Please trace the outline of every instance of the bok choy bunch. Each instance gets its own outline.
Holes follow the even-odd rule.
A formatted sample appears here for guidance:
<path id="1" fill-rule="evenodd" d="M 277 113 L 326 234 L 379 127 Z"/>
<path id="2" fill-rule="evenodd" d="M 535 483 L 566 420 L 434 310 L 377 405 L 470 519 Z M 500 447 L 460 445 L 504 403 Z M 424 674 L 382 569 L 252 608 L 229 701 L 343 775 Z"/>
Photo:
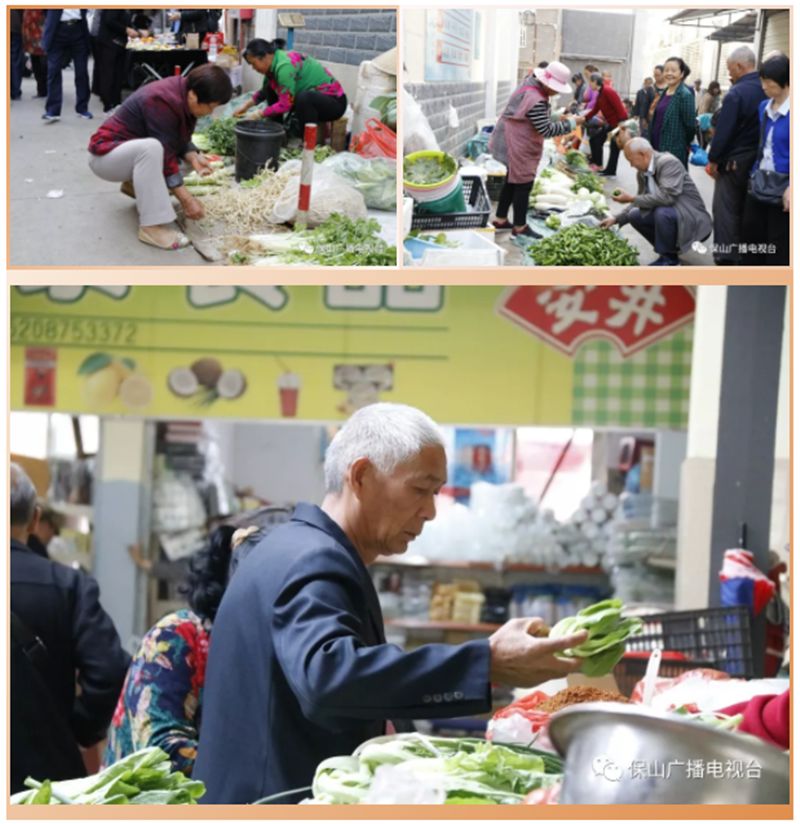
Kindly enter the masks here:
<path id="1" fill-rule="evenodd" d="M 559 638 L 585 630 L 590 635 L 583 644 L 558 654 L 561 658 L 583 658 L 581 670 L 587 676 L 594 677 L 609 674 L 625 652 L 625 643 L 628 638 L 641 632 L 643 622 L 637 618 L 622 618 L 623 602 L 617 598 L 599 602 L 578 612 L 575 616 L 566 617 L 557 623 L 549 633 L 549 638 Z"/>
<path id="2" fill-rule="evenodd" d="M 322 803 L 351 804 L 374 801 L 374 797 L 368 798 L 377 770 L 386 766 L 397 767 L 394 792 L 397 803 L 402 803 L 402 783 L 407 783 L 410 791 L 420 781 L 441 788 L 446 804 L 518 804 L 531 791 L 551 784 L 561 779 L 562 761 L 555 756 L 528 748 L 497 744 L 470 738 L 446 739 L 411 733 L 377 738 L 364 743 L 350 756 L 326 759 L 318 766 L 312 787 L 315 800 Z"/>

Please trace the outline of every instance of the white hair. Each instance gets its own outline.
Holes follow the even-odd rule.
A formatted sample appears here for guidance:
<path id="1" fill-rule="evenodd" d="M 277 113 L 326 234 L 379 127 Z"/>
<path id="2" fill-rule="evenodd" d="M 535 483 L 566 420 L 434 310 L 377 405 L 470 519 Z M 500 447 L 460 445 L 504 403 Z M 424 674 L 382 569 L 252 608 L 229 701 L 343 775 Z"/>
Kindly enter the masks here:
<path id="1" fill-rule="evenodd" d="M 381 473 L 390 474 L 401 464 L 409 460 L 428 446 L 445 446 L 443 436 L 436 423 L 426 414 L 411 406 L 389 403 L 374 403 L 355 412 L 335 436 L 327 449 L 324 466 L 326 493 L 338 493 L 342 491 L 346 474 L 351 465 L 360 458 L 367 458 Z"/>
<path id="2" fill-rule="evenodd" d="M 626 149 L 630 152 L 652 152 L 653 150 L 652 144 L 645 138 L 641 137 L 634 137 L 626 145 Z"/>
<path id="3" fill-rule="evenodd" d="M 13 527 L 27 526 L 32 521 L 37 503 L 37 494 L 33 483 L 22 467 L 12 462 L 10 466 L 10 522 Z"/>
<path id="4" fill-rule="evenodd" d="M 727 63 L 739 64 L 749 66 L 756 66 L 756 54 L 750 47 L 743 45 L 733 50 L 729 55 L 727 59 Z"/>

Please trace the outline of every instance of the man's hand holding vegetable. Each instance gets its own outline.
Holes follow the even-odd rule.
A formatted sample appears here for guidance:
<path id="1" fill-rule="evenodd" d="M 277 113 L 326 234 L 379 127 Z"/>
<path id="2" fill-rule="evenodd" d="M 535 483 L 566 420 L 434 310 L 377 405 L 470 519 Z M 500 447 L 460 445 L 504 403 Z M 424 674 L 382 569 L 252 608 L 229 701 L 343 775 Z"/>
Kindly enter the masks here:
<path id="1" fill-rule="evenodd" d="M 515 687 L 531 687 L 554 678 L 562 678 L 581 669 L 581 661 L 568 661 L 557 658 L 554 654 L 579 646 L 588 639 L 588 632 L 582 631 L 556 639 L 537 636 L 537 632 L 545 628 L 542 618 L 519 618 L 509 620 L 489 638 L 491 654 L 491 677 L 492 681 Z"/>

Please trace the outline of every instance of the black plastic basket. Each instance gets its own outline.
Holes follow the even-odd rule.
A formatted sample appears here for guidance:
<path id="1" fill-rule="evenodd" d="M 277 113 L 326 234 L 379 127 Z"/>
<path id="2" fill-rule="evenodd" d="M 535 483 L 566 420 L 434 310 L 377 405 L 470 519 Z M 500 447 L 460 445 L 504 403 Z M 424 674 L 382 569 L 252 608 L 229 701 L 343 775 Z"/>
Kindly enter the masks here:
<path id="1" fill-rule="evenodd" d="M 642 634 L 627 639 L 626 654 L 613 671 L 622 693 L 629 695 L 638 680 L 644 676 L 649 652 L 658 648 L 665 653 L 661 660 L 660 673 L 661 677 L 675 677 L 691 669 L 702 668 L 716 669 L 733 677 L 752 678 L 754 672 L 749 608 L 742 606 L 656 614 L 642 617 L 644 625 Z"/>
<path id="2" fill-rule="evenodd" d="M 463 176 L 463 191 L 465 200 L 470 208 L 469 212 L 446 214 L 436 214 L 421 212 L 415 202 L 412 220 L 412 230 L 441 231 L 455 229 L 463 229 L 482 228 L 487 226 L 491 212 L 491 202 L 484 182 L 479 176 Z"/>

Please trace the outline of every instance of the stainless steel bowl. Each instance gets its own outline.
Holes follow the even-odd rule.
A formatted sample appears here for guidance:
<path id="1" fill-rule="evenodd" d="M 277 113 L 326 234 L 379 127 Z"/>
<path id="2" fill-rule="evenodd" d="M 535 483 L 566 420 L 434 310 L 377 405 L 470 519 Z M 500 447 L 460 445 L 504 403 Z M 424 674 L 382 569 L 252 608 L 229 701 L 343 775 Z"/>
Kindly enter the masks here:
<path id="1" fill-rule="evenodd" d="M 564 709 L 555 714 L 550 721 L 549 736 L 560 754 L 565 757 L 564 780 L 560 802 L 580 804 L 789 804 L 790 762 L 787 754 L 748 735 L 719 730 L 699 722 L 681 719 L 634 706 L 591 703 Z"/>

